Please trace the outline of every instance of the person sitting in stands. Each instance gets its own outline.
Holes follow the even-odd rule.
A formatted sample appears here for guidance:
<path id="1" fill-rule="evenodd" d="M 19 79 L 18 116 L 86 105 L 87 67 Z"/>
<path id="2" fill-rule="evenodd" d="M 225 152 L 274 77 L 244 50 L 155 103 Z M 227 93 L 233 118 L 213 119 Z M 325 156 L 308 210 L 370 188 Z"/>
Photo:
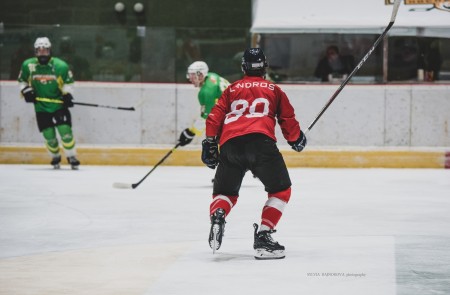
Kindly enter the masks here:
<path id="1" fill-rule="evenodd" d="M 354 60 L 352 56 L 343 56 L 339 54 L 339 50 L 337 46 L 332 45 L 327 47 L 326 52 L 326 56 L 319 60 L 315 70 L 314 75 L 318 78 L 320 78 L 322 82 L 326 82 L 336 78 L 340 79 L 344 78 L 345 79 L 348 74 L 350 74 L 354 67 Z"/>

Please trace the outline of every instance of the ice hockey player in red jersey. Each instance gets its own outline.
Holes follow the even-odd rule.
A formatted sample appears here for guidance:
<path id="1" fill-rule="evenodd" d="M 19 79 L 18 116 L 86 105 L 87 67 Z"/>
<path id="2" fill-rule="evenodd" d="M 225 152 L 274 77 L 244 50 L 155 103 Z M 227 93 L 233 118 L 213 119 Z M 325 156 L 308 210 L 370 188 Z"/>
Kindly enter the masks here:
<path id="1" fill-rule="evenodd" d="M 256 259 L 279 259 L 285 257 L 284 251 L 285 247 L 274 241 L 271 235 L 275 232 L 275 228 L 291 195 L 291 182 L 288 171 L 283 158 L 276 145 L 275 128 L 276 120 L 280 126 L 284 137 L 294 150 L 298 152 L 302 151 L 307 142 L 306 138 L 295 116 L 294 110 L 285 93 L 276 85 L 264 79 L 268 65 L 266 57 L 260 48 L 249 48 L 244 53 L 242 60 L 242 69 L 244 73 L 244 78 L 230 85 L 223 93 L 207 118 L 206 123 L 206 138 L 202 143 L 202 160 L 204 164 L 213 169 L 217 166 L 213 189 L 213 199 L 210 205 L 211 227 L 209 238 L 209 243 L 214 252 L 220 248 L 225 227 L 225 219 L 238 201 L 241 184 L 245 173 L 249 170 L 261 180 L 268 194 L 268 198 L 263 207 L 260 226 L 254 223 L 254 246 Z"/>

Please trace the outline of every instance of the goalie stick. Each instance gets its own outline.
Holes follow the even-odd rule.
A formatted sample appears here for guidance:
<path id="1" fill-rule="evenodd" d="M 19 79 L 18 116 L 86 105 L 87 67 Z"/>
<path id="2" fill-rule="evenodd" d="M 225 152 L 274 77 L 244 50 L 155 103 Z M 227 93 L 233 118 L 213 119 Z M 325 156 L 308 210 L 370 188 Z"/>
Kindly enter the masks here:
<path id="1" fill-rule="evenodd" d="M 87 103 L 79 102 L 73 102 L 74 105 L 79 105 L 95 107 L 108 108 L 122 110 L 136 111 L 134 107 L 119 107 L 103 105 Z"/>
<path id="2" fill-rule="evenodd" d="M 138 182 L 133 184 L 125 183 L 121 183 L 117 182 L 113 183 L 113 187 L 117 188 L 126 189 L 134 189 L 142 183 L 157 167 L 165 161 L 165 159 L 169 157 L 180 145 L 180 143 L 177 143 L 158 163 Z"/>
<path id="3" fill-rule="evenodd" d="M 369 50 L 359 63 L 342 83 L 316 117 L 308 127 L 304 134 L 309 132 L 323 114 L 346 85 L 353 76 L 362 66 L 377 46 L 385 36 L 390 29 L 393 25 L 401 2 L 401 0 L 395 0 L 393 5 L 393 9 L 390 21 L 388 25 Z"/>

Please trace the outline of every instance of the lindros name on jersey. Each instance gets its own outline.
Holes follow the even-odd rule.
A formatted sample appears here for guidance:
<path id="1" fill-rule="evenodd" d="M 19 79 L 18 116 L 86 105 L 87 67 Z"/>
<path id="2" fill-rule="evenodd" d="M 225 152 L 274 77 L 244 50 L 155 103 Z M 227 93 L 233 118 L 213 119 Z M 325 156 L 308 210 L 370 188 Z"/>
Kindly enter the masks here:
<path id="1" fill-rule="evenodd" d="M 244 82 L 235 84 L 230 88 L 230 92 L 233 92 L 238 89 L 250 88 L 255 87 L 268 88 L 268 89 L 273 91 L 275 89 L 275 85 L 271 83 L 267 82 L 258 82 L 254 81 L 256 82 Z"/>

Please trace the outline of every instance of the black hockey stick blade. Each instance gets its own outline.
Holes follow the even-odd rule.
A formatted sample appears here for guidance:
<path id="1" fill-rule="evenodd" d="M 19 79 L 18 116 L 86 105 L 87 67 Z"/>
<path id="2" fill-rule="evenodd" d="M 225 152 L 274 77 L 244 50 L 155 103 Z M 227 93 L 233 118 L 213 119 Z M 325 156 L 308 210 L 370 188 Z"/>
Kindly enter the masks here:
<path id="1" fill-rule="evenodd" d="M 180 145 L 180 143 L 177 143 L 158 163 L 138 182 L 133 184 L 117 182 L 113 183 L 113 187 L 115 188 L 122 189 L 134 189 L 140 185 L 159 165 L 163 163 L 165 159 L 169 157 Z"/>
<path id="2" fill-rule="evenodd" d="M 348 76 L 341 84 L 322 109 L 316 117 L 310 124 L 305 132 L 305 136 L 309 132 L 323 114 L 346 85 L 349 81 L 354 75 L 362 66 L 366 61 L 377 46 L 384 38 L 387 33 L 393 25 L 401 2 L 401 0 L 395 0 L 393 9 L 390 21 L 388 25 L 369 50 L 366 54 L 361 60 L 358 64 Z"/>
<path id="3" fill-rule="evenodd" d="M 123 107 L 111 106 L 95 104 L 79 102 L 73 102 L 75 106 L 76 105 L 89 106 L 94 107 L 107 108 L 121 110 L 135 111 L 135 108 L 133 107 Z"/>

